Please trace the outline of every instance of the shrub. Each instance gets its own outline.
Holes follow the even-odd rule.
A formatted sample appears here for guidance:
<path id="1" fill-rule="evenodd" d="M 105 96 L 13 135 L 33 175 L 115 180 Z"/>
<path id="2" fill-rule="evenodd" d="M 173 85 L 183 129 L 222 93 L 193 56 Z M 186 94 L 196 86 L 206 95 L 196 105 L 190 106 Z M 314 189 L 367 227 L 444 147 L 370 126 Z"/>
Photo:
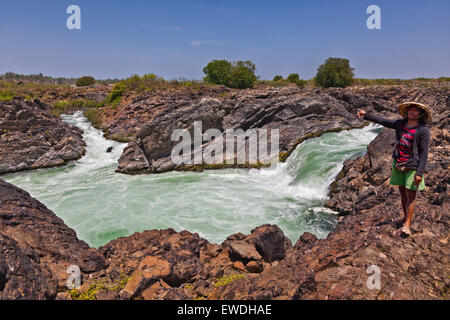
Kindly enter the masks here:
<path id="1" fill-rule="evenodd" d="M 273 79 L 273 81 L 279 81 L 283 80 L 283 77 L 280 75 L 276 75 Z"/>
<path id="2" fill-rule="evenodd" d="M 292 83 L 296 83 L 299 79 L 300 80 L 298 73 L 291 73 L 287 78 L 288 82 Z"/>
<path id="3" fill-rule="evenodd" d="M 95 108 L 88 108 L 88 109 L 84 111 L 84 116 L 91 122 L 93 126 L 97 128 L 101 125 L 101 121 L 98 115 L 98 110 Z"/>
<path id="4" fill-rule="evenodd" d="M 293 83 L 301 87 L 305 87 L 305 86 L 307 82 L 308 81 L 300 79 L 298 73 L 292 73 L 287 77 L 287 81 L 290 83 Z"/>
<path id="5" fill-rule="evenodd" d="M 441 77 L 437 78 L 438 82 L 446 82 L 450 81 L 450 77 Z"/>
<path id="6" fill-rule="evenodd" d="M 127 89 L 126 85 L 122 82 L 121 82 L 117 84 L 116 84 L 105 100 L 104 103 L 108 104 L 112 104 L 115 108 L 120 101 L 123 95 L 126 91 Z"/>
<path id="7" fill-rule="evenodd" d="M 329 57 L 325 62 L 325 63 L 319 66 L 317 73 L 314 79 L 315 84 L 325 88 L 330 87 L 345 87 L 353 83 L 354 69 L 350 67 L 348 59 L 338 58 L 333 58 Z"/>
<path id="8" fill-rule="evenodd" d="M 115 100 L 123 95 L 127 89 L 127 88 L 124 83 L 119 83 L 114 86 L 111 92 L 108 96 L 107 100 L 109 101 L 107 102 L 111 102 Z"/>
<path id="9" fill-rule="evenodd" d="M 114 87 L 108 98 L 106 100 L 107 103 L 111 103 L 118 100 L 126 91 L 131 91 L 142 92 L 149 89 L 153 89 L 165 87 L 167 86 L 168 82 L 161 77 L 151 73 L 143 75 L 142 77 L 136 74 L 117 83 Z"/>
<path id="10" fill-rule="evenodd" d="M 256 83 L 257 79 L 254 73 L 256 69 L 254 64 L 250 61 L 239 61 L 231 63 L 231 62 L 224 60 L 212 60 L 202 71 L 207 75 L 203 78 L 205 82 L 222 85 L 234 88 L 245 88 L 252 87 Z"/>
<path id="11" fill-rule="evenodd" d="M 176 87 L 183 87 L 195 89 L 201 89 L 204 84 L 203 81 L 199 80 L 192 79 L 190 80 L 183 77 L 179 77 L 179 78 L 171 80 L 170 80 L 169 84 Z"/>
<path id="12" fill-rule="evenodd" d="M 222 85 L 229 85 L 230 80 L 231 76 L 231 70 L 232 66 L 230 62 L 225 60 L 214 60 L 209 62 L 207 66 L 203 68 L 203 72 L 207 75 L 204 77 L 204 81 L 210 83 Z"/>
<path id="13" fill-rule="evenodd" d="M 112 90 L 101 105 L 110 104 L 114 109 L 120 101 L 125 92 L 130 91 L 134 91 L 138 93 L 148 90 L 153 90 L 159 88 L 163 88 L 167 87 L 171 84 L 175 86 L 183 85 L 188 86 L 193 85 L 186 80 L 184 84 L 178 81 L 173 81 L 170 83 L 162 78 L 154 74 L 151 73 L 140 76 L 136 74 L 132 76 L 121 81 L 114 86 Z"/>
<path id="14" fill-rule="evenodd" d="M 255 70 L 255 65 L 248 61 L 242 62 L 244 61 L 239 61 L 234 63 L 232 69 L 230 83 L 230 87 L 243 89 L 244 88 L 254 87 L 253 86 L 258 78 L 254 75 Z"/>
<path id="15" fill-rule="evenodd" d="M 77 80 L 75 84 L 79 87 L 83 86 L 87 86 L 91 85 L 95 83 L 95 79 L 93 77 L 89 76 L 84 76 L 78 79 Z"/>
<path id="16" fill-rule="evenodd" d="M 83 100 L 85 99 L 76 99 L 74 100 L 60 100 L 56 101 L 53 105 L 53 114 L 57 116 L 60 116 L 61 114 L 76 110 L 92 108 L 98 108 L 103 103 L 89 99 Z"/>

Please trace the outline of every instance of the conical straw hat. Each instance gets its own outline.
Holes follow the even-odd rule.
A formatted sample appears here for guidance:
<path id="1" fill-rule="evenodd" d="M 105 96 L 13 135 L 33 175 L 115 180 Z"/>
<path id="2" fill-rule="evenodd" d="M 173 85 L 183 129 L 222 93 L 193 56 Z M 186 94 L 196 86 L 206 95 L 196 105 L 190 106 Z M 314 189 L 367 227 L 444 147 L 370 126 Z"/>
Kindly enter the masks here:
<path id="1" fill-rule="evenodd" d="M 424 119 L 425 122 L 430 123 L 432 120 L 431 112 L 428 107 L 423 104 L 416 102 L 405 102 L 398 105 L 398 111 L 406 120 L 407 118 L 407 111 L 409 106 L 415 106 L 421 109 L 425 112 Z"/>

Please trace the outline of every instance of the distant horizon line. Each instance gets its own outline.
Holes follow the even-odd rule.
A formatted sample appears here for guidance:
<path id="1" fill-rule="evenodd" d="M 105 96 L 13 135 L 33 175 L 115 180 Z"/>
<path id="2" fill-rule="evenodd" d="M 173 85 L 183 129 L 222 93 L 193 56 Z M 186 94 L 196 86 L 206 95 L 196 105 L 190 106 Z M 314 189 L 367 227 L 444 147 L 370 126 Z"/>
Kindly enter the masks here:
<path id="1" fill-rule="evenodd" d="M 84 75 L 72 77 L 46 75 L 42 73 L 38 73 L 22 74 L 10 71 L 4 73 L 0 73 L 0 78 L 2 78 L 8 74 L 14 74 L 14 75 L 27 77 L 32 76 L 37 76 L 42 75 L 42 78 L 60 79 L 71 80 L 75 80 L 80 78 L 84 76 L 91 76 L 97 81 L 119 80 L 123 80 L 135 76 L 135 75 L 142 76 L 146 74 L 154 74 L 151 72 L 139 74 L 135 73 L 130 75 L 126 77 L 118 78 L 97 78 L 91 75 L 86 74 Z M 444 78 L 449 78 L 450 76 L 443 75 L 438 77 L 431 77 L 421 76 L 410 78 L 383 78 L 377 77 L 373 78 L 359 77 L 355 77 L 352 79 L 358 79 L 377 80 L 381 79 L 400 80 L 404 80 L 427 79 L 432 80 Z M 157 74 L 155 75 L 167 81 L 170 81 L 184 79 L 188 81 L 192 80 L 199 81 L 203 81 L 203 78 L 198 79 L 196 78 L 189 78 L 181 76 L 175 78 L 167 79 Z M 270 79 L 258 79 L 258 81 L 273 81 Z M 305 80 L 311 80 L 315 77 L 311 77 L 313 78 L 306 79 L 302 78 Z M 277 76 L 282 74 L 277 74 L 273 76 Z"/>

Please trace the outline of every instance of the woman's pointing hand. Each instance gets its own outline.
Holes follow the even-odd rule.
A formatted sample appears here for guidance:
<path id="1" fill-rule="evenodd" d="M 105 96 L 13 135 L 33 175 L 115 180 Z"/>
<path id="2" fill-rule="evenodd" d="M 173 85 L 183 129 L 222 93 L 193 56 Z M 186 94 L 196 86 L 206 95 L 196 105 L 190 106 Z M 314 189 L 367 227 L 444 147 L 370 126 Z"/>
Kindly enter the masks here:
<path id="1" fill-rule="evenodd" d="M 357 109 L 357 115 L 359 118 L 363 118 L 363 117 L 366 113 L 367 112 L 361 109 Z"/>

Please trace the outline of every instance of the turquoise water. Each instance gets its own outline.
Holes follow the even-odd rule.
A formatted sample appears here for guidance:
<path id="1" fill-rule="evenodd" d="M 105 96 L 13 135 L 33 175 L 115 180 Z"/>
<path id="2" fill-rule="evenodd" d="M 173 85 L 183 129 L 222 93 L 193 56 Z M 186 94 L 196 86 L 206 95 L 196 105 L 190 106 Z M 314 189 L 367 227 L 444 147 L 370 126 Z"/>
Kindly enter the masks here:
<path id="1" fill-rule="evenodd" d="M 368 143 L 380 132 L 381 127 L 372 124 L 364 128 L 325 134 L 320 137 L 308 140 L 300 144 L 287 160 L 273 168 L 207 170 L 203 172 L 174 172 L 146 175 L 126 175 L 114 172 L 117 166 L 117 160 L 126 144 L 104 139 L 101 131 L 95 129 L 80 112 L 70 115 L 61 115 L 64 122 L 80 127 L 84 131 L 83 138 L 87 144 L 85 157 L 61 167 L 26 171 L 2 176 L 3 179 L 24 189 L 44 204 L 77 232 L 78 237 L 95 248 L 115 238 L 150 229 L 173 228 L 177 231 L 186 230 L 197 233 L 211 242 L 220 243 L 228 236 L 237 232 L 250 233 L 253 228 L 266 223 L 277 224 L 294 243 L 305 230 L 321 238 L 325 237 L 336 225 L 337 217 L 333 211 L 322 206 L 327 199 L 328 187 L 342 167 L 344 160 L 365 154 Z M 114 147 L 112 153 L 105 153 L 108 146 Z"/>

